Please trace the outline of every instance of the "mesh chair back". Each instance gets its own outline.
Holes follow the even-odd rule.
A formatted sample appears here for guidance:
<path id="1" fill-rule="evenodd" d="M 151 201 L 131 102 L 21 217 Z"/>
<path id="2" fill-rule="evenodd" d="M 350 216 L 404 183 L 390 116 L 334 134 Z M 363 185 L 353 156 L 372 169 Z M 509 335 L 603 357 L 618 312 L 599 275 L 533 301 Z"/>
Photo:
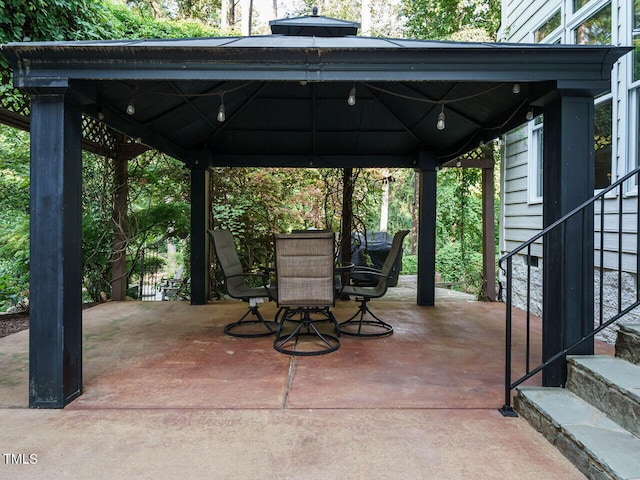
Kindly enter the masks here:
<path id="1" fill-rule="evenodd" d="M 391 248 L 381 269 L 382 276 L 380 276 L 377 284 L 374 288 L 382 293 L 386 292 L 392 271 L 401 252 L 404 239 L 409 232 L 409 230 L 400 230 L 394 236 Z"/>
<path id="2" fill-rule="evenodd" d="M 212 238 L 216 256 L 225 278 L 225 282 L 229 295 L 238 297 L 242 297 L 243 293 L 240 289 L 245 286 L 245 281 L 243 277 L 243 268 L 237 253 L 232 233 L 228 230 L 208 230 Z"/>
<path id="3" fill-rule="evenodd" d="M 334 234 L 330 232 L 279 234 L 274 234 L 276 259 L 276 274 L 278 286 L 277 303 L 279 307 L 329 307 L 334 305 L 335 299 L 334 268 L 335 261 L 334 254 Z"/>

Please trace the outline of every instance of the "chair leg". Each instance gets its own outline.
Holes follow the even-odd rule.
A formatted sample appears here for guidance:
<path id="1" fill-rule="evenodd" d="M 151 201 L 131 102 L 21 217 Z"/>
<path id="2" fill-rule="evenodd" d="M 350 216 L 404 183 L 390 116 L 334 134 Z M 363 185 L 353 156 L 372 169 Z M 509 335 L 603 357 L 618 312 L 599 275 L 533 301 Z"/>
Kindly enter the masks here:
<path id="1" fill-rule="evenodd" d="M 340 340 L 336 337 L 340 336 L 340 328 L 332 312 L 326 309 L 285 309 L 278 323 L 276 337 L 274 340 L 274 349 L 279 352 L 291 355 L 306 356 L 310 356 L 326 354 L 338 350 L 340 346 Z M 327 334 L 319 331 L 315 324 L 321 322 L 326 322 L 327 320 L 331 321 L 336 329 L 336 336 Z M 321 348 L 303 349 L 305 341 L 300 338 L 320 339 Z M 282 330 L 285 322 L 293 322 L 298 323 L 291 333 L 283 334 Z M 320 313 L 327 317 L 319 320 L 310 318 L 312 313 Z M 292 317 L 296 315 L 302 315 L 299 319 Z"/>
<path id="2" fill-rule="evenodd" d="M 228 335 L 236 337 L 253 338 L 268 336 L 275 334 L 277 326 L 277 321 L 265 321 L 257 306 L 249 306 L 248 310 L 238 321 L 228 324 L 224 328 L 224 333 Z M 262 325 L 267 331 L 260 331 L 256 332 L 250 331 L 252 329 L 246 327 L 256 326 L 254 325 Z M 256 319 L 248 320 L 244 320 L 251 314 L 256 317 Z"/>
<path id="3" fill-rule="evenodd" d="M 354 315 L 345 321 L 340 323 L 341 333 L 352 336 L 365 337 L 381 337 L 393 334 L 393 326 L 381 320 L 372 312 L 368 306 L 369 298 L 356 298 L 360 303 L 358 310 Z M 367 314 L 374 319 L 364 319 Z M 357 327 L 354 332 L 353 327 Z"/>

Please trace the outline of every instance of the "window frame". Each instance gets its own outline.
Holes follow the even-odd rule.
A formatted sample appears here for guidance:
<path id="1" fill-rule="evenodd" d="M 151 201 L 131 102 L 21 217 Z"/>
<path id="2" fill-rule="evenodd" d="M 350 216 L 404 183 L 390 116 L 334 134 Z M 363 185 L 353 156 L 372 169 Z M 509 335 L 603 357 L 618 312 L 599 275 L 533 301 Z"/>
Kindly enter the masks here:
<path id="1" fill-rule="evenodd" d="M 528 127 L 528 182 L 527 186 L 528 194 L 528 204 L 539 204 L 543 203 L 543 194 L 542 179 L 544 158 L 543 153 L 544 125 L 540 115 L 529 122 Z M 538 193 L 538 187 L 540 187 L 540 191 Z M 542 169 L 540 166 L 542 163 Z"/>

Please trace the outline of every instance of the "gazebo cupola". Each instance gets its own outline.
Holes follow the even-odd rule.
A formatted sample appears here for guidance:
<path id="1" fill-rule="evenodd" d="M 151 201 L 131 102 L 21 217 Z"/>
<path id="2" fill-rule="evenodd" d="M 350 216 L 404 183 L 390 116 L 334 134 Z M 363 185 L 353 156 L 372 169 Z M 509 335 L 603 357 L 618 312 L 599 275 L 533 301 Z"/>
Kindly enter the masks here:
<path id="1" fill-rule="evenodd" d="M 299 36 L 314 37 L 337 37 L 356 36 L 359 28 L 361 24 L 353 22 L 321 16 L 319 16 L 317 6 L 312 9 L 312 15 L 298 17 L 273 20 L 269 22 L 271 29 L 273 35 Z"/>

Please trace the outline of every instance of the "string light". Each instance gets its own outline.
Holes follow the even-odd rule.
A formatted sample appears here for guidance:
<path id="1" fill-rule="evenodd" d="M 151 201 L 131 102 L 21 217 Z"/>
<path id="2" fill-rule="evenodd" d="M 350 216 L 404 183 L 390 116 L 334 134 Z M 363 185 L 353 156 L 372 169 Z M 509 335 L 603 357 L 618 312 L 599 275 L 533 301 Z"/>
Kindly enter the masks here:
<path id="1" fill-rule="evenodd" d="M 526 118 L 529 122 L 530 121 L 534 118 L 533 111 L 531 108 L 526 114 Z"/>
<path id="2" fill-rule="evenodd" d="M 516 83 L 515 83 L 512 88 L 512 92 L 515 94 L 519 94 L 520 92 L 520 84 Z"/>
<path id="3" fill-rule="evenodd" d="M 136 111 L 134 106 L 132 105 L 134 104 L 128 104 L 126 108 L 126 113 L 131 116 L 135 114 Z"/>
<path id="4" fill-rule="evenodd" d="M 347 101 L 348 105 L 352 106 L 355 105 L 356 101 L 356 90 L 355 86 L 353 86 L 350 91 L 349 94 Z"/>
<path id="5" fill-rule="evenodd" d="M 445 119 L 444 108 L 444 104 L 442 104 L 441 112 L 438 115 L 436 127 L 439 130 L 443 130 L 446 128 Z"/>
<path id="6" fill-rule="evenodd" d="M 217 120 L 222 123 L 226 120 L 226 113 L 225 109 L 224 102 L 223 94 L 220 95 L 221 99 L 221 103 L 218 110 L 217 116 Z"/>

